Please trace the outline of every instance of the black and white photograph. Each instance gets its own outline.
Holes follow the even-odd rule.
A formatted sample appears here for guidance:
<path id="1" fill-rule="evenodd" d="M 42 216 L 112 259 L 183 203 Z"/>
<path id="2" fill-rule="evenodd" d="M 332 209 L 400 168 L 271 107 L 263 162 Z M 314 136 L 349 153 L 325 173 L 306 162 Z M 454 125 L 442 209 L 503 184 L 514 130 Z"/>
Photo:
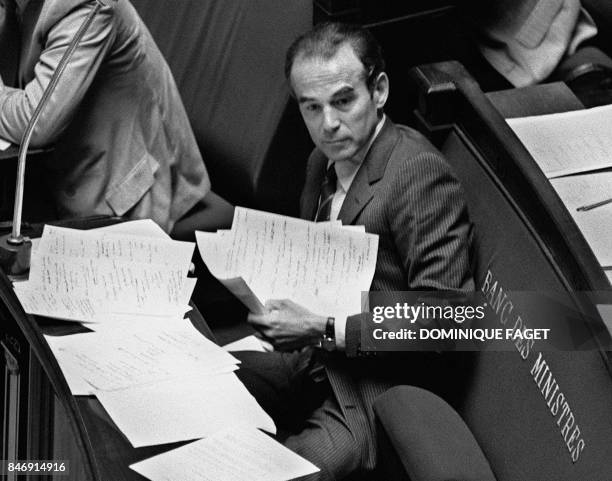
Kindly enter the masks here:
<path id="1" fill-rule="evenodd" d="M 612 1 L 599 0 L 0 0 L 0 381 L 0 478 L 16 481 L 612 481 Z"/>

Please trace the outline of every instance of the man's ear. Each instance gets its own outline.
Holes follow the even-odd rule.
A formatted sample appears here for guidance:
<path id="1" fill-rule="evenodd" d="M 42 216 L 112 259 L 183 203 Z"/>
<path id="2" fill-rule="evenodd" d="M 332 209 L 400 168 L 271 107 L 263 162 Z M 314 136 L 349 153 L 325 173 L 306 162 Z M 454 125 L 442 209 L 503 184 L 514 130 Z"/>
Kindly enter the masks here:
<path id="1" fill-rule="evenodd" d="M 387 75 L 384 71 L 378 74 L 378 75 L 374 83 L 372 94 L 377 110 L 381 110 L 384 106 L 387 100 L 389 93 L 389 80 Z"/>

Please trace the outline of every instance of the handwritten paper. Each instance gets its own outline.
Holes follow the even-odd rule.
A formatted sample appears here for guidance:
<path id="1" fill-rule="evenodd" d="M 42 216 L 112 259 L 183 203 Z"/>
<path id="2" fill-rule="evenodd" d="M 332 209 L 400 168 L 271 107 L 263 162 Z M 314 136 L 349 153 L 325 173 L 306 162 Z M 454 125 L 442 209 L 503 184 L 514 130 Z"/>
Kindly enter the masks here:
<path id="1" fill-rule="evenodd" d="M 93 299 L 82 296 L 77 297 L 67 293 L 63 294 L 45 291 L 40 289 L 30 288 L 29 283 L 15 283 L 14 290 L 24 310 L 29 313 L 44 316 L 50 316 L 58 319 L 83 322 L 100 320 L 100 313 L 102 309 L 101 303 Z"/>
<path id="2" fill-rule="evenodd" d="M 209 436 L 229 426 L 241 425 L 259 428 L 274 434 L 276 430 L 274 423 L 233 373 L 213 376 L 200 375 L 189 378 L 185 377 L 143 386 L 138 386 L 118 391 L 95 393 L 103 406 L 115 423 L 134 447 L 169 443 L 184 440 L 195 439 Z"/>
<path id="3" fill-rule="evenodd" d="M 256 429 L 233 427 L 201 440 L 131 465 L 130 468 L 153 481 L 285 481 L 317 472 L 318 468 Z"/>
<path id="4" fill-rule="evenodd" d="M 80 377 L 97 390 L 114 390 L 188 376 L 194 374 L 213 374 L 235 370 L 238 360 L 198 332 L 193 326 L 184 324 L 167 328 L 144 331 L 126 331 L 118 332 L 107 330 L 78 334 L 56 338 L 51 346 L 56 357 L 61 365 L 69 367 L 70 372 Z"/>
<path id="5" fill-rule="evenodd" d="M 552 178 L 568 174 L 612 167 L 612 135 L 610 135 L 610 125 L 612 125 L 612 104 L 600 107 L 554 114 L 510 119 L 506 121 L 524 145 L 547 177 Z"/>
<path id="6" fill-rule="evenodd" d="M 44 315 L 96 321 L 93 332 L 61 336 L 45 336 L 60 366 L 72 393 L 76 395 L 96 395 L 118 427 L 135 447 L 209 437 L 222 433 L 220 442 L 230 442 L 226 430 L 234 425 L 253 436 L 263 435 L 256 428 L 276 433 L 275 424 L 233 373 L 237 368 L 238 360 L 202 335 L 183 317 L 196 280 L 185 276 L 194 244 L 168 242 L 163 231 L 150 221 L 137 221 L 137 226 L 114 226 L 94 236 L 51 227 L 37 247 L 30 281 L 16 285 L 15 289 L 24 304 Z M 289 470 L 299 468 L 299 456 L 294 465 L 288 465 Z M 262 449 L 260 438 L 256 449 Z"/>
<path id="7" fill-rule="evenodd" d="M 45 226 L 42 238 L 32 256 L 29 281 L 16 285 L 15 291 L 27 312 L 34 314 L 82 322 L 101 322 L 114 316 L 124 314 L 162 316 L 183 316 L 196 282 L 187 277 L 195 244 L 142 236 L 105 231 L 83 231 L 49 226 Z"/>
<path id="8" fill-rule="evenodd" d="M 378 237 L 355 229 L 344 229 L 332 224 L 318 223 L 238 207 L 235 211 L 232 229 L 215 234 L 195 232 L 201 256 L 211 272 L 231 289 L 237 284 L 242 288 L 236 291 L 239 298 L 245 298 L 243 284 L 236 280 L 240 278 L 256 298 L 249 301 L 243 301 L 247 307 L 262 305 L 266 300 L 288 298 L 316 312 L 341 317 L 361 312 L 361 292 L 369 290 L 375 268 L 378 243 Z"/>
<path id="9" fill-rule="evenodd" d="M 53 226 L 45 225 L 42 238 L 38 247 L 38 253 L 42 255 L 50 255 L 80 259 L 109 259 L 130 262 L 167 265 L 177 265 L 187 269 L 192 258 L 194 247 L 194 243 L 161 239 L 136 235 L 128 235 L 105 231 L 84 231 Z"/>
<path id="10" fill-rule="evenodd" d="M 71 392 L 74 395 L 94 395 L 94 388 L 81 377 L 79 372 L 75 372 L 70 363 L 64 362 L 56 356 L 58 363 Z M 61 344 L 61 337 L 58 337 L 45 335 L 44 336 L 52 351 L 55 353 L 60 349 L 57 344 Z"/>

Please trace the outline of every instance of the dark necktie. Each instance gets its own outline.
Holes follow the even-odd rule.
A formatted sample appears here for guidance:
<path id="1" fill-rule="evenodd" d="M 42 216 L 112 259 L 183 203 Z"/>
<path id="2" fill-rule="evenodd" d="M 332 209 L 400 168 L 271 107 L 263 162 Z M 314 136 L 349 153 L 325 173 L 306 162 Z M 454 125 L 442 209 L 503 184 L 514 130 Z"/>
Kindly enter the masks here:
<path id="1" fill-rule="evenodd" d="M 329 221 L 330 219 L 331 206 L 334 194 L 336 193 L 337 179 L 334 163 L 332 163 L 329 168 L 328 168 L 321 186 L 319 206 L 314 220 L 317 222 Z"/>

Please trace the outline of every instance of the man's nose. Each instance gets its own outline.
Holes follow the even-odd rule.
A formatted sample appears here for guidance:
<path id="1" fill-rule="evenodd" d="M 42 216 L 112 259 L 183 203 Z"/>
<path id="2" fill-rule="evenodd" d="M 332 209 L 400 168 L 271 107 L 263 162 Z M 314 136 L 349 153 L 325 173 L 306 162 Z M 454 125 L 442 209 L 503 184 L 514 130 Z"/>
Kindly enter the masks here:
<path id="1" fill-rule="evenodd" d="M 340 120 L 337 114 L 334 109 L 326 106 L 323 110 L 323 128 L 326 133 L 333 133 L 339 128 L 340 124 Z"/>

